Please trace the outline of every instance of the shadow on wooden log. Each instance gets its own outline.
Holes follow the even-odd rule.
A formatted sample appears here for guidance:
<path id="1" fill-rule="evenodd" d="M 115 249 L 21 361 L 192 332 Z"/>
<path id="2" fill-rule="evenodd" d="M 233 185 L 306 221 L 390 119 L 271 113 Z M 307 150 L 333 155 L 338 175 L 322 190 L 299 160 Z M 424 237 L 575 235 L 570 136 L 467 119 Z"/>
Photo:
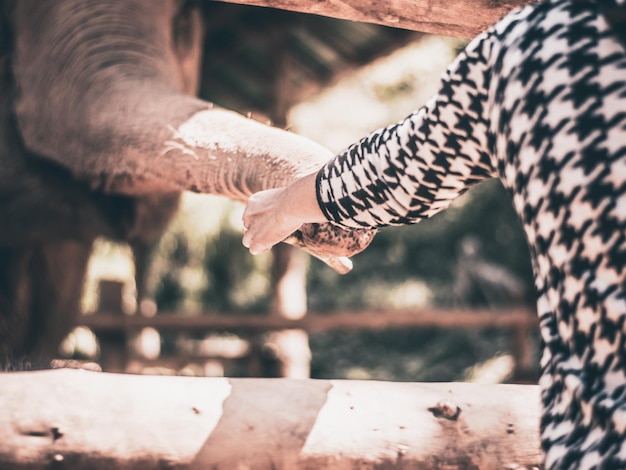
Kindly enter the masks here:
<path id="1" fill-rule="evenodd" d="M 23 469 L 153 469 L 176 468 L 205 469 L 385 469 L 407 468 L 428 469 L 515 469 L 540 467 L 542 460 L 539 441 L 539 391 L 535 385 L 486 385 L 463 383 L 399 383 L 363 381 L 271 379 L 228 379 L 121 375 L 72 370 L 49 371 L 0 374 L 0 468 Z"/>

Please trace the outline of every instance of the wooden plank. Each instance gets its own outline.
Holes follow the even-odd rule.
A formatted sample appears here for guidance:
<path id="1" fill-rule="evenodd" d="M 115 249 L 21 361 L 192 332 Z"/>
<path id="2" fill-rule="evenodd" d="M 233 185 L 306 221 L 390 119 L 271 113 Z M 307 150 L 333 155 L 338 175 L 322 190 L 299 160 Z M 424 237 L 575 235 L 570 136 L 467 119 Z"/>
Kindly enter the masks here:
<path id="1" fill-rule="evenodd" d="M 214 314 L 207 312 L 196 315 L 177 314 L 164 312 L 150 318 L 139 316 L 118 316 L 113 313 L 103 313 L 82 316 L 78 324 L 100 331 L 153 327 L 159 330 L 196 330 L 265 331 L 285 329 L 301 329 L 311 332 L 347 329 L 351 330 L 362 329 L 380 330 L 411 327 L 418 328 L 434 327 L 449 328 L 492 328 L 537 327 L 537 317 L 532 311 L 524 309 L 515 309 L 502 311 L 480 310 L 449 310 L 425 309 L 424 310 L 376 311 L 351 312 L 347 311 L 328 314 L 311 313 L 301 319 L 291 319 L 268 315 Z"/>
<path id="2" fill-rule="evenodd" d="M 281 9 L 325 16 L 360 22 L 369 22 L 399 28 L 457 37 L 472 38 L 517 6 L 529 4 L 529 0 L 399 0 L 374 1 L 353 0 L 220 0 L 225 2 Z"/>
<path id="3" fill-rule="evenodd" d="M 144 470 L 169 468 L 190 469 L 231 469 L 242 468 L 291 470 L 321 468 L 343 469 L 406 468 L 432 469 L 451 468 L 469 468 L 494 469 L 539 467 L 542 460 L 539 437 L 540 402 L 538 387 L 529 385 L 492 385 L 461 383 L 398 383 L 367 381 L 269 379 L 238 379 L 138 376 L 70 370 L 0 374 L 0 468 L 21 469 L 68 468 L 75 470 L 123 469 Z"/>

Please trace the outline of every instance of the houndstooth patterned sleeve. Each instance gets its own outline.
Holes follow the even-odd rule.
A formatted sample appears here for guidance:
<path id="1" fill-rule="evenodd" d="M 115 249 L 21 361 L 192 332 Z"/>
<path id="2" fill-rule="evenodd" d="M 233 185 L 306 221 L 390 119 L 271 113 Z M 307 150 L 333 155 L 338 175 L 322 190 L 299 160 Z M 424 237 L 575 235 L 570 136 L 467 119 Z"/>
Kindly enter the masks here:
<path id="1" fill-rule="evenodd" d="M 398 124 L 376 131 L 330 161 L 319 173 L 317 190 L 320 206 L 330 220 L 351 227 L 393 225 L 414 222 L 440 211 L 472 184 L 490 176 L 498 176 L 511 197 L 528 239 L 534 271 L 542 346 L 540 379 L 542 414 L 540 426 L 546 469 L 626 469 L 626 80 L 626 9 L 624 0 L 543 0 L 510 13 L 487 33 L 474 41 L 445 74 L 439 94 L 425 107 Z"/>
<path id="2" fill-rule="evenodd" d="M 492 36 L 486 33 L 477 38 L 462 52 L 444 75 L 438 94 L 422 108 L 399 123 L 377 130 L 345 150 L 321 169 L 317 176 L 317 196 L 320 207 L 328 219 L 338 224 L 350 227 L 377 227 L 413 223 L 433 215 L 446 207 L 473 184 L 494 175 L 495 171 L 488 148 L 487 93 L 490 72 L 486 60 L 492 46 Z"/>

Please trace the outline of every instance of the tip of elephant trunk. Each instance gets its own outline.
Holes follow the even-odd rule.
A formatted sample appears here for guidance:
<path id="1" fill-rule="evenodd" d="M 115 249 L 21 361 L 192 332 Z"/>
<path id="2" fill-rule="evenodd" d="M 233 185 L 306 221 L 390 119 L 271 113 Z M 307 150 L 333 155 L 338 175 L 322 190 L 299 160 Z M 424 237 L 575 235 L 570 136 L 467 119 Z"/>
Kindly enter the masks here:
<path id="1" fill-rule="evenodd" d="M 350 258 L 344 256 L 340 256 L 321 253 L 318 247 L 309 246 L 304 243 L 302 238 L 302 234 L 299 230 L 283 240 L 283 242 L 300 248 L 312 256 L 322 261 L 338 273 L 341 274 L 348 274 L 353 268 L 353 264 Z"/>
<path id="2" fill-rule="evenodd" d="M 349 258 L 345 257 L 340 257 L 330 256 L 332 257 L 319 258 L 335 271 L 340 274 L 346 274 L 350 272 L 353 268 L 353 263 Z"/>

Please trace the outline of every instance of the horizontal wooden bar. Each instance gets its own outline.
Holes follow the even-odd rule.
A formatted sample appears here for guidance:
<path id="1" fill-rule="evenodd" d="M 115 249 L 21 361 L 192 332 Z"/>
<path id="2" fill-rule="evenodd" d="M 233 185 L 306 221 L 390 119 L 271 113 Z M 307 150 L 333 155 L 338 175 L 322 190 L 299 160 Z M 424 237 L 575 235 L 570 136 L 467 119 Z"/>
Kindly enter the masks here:
<path id="1" fill-rule="evenodd" d="M 499 311 L 485 310 L 446 310 L 428 309 L 420 310 L 341 312 L 329 314 L 311 313 L 301 319 L 293 320 L 271 315 L 218 314 L 207 312 L 195 315 L 163 312 L 153 317 L 146 317 L 135 315 L 123 315 L 105 312 L 81 316 L 78 323 L 97 331 L 128 330 L 151 327 L 161 330 L 200 330 L 263 331 L 287 329 L 301 329 L 311 332 L 317 332 L 335 330 L 354 330 L 359 329 L 382 330 L 396 328 L 425 328 L 430 327 L 453 328 L 490 328 L 536 327 L 538 318 L 531 310 L 517 309 Z"/>
<path id="2" fill-rule="evenodd" d="M 457 37 L 472 38 L 514 8 L 531 2 L 527 0 L 390 0 L 376 2 L 361 0 L 219 0 L 229 3 L 242 4 L 300 12 L 359 22 L 367 22 L 405 29 Z"/>
<path id="3" fill-rule="evenodd" d="M 69 370 L 0 374 L 0 468 L 6 469 L 145 470 L 170 468 L 228 470 L 246 468 L 258 470 L 417 468 L 424 470 L 448 468 L 512 469 L 540 467 L 542 462 L 539 437 L 540 400 L 538 387 L 530 385 L 492 385 L 465 383 L 399 383 L 368 381 L 265 379 L 240 379 L 140 376 Z"/>

